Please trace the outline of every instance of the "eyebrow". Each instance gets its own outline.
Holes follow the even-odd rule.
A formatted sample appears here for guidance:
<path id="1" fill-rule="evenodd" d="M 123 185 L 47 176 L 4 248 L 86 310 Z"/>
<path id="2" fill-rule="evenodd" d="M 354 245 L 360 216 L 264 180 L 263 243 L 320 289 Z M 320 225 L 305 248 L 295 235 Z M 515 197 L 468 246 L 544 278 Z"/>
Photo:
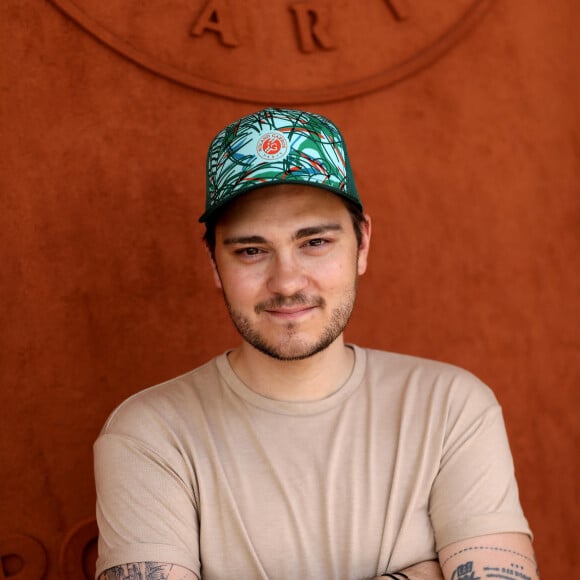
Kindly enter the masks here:
<path id="1" fill-rule="evenodd" d="M 261 236 L 254 235 L 252 236 L 242 236 L 227 238 L 223 241 L 224 245 L 247 244 L 261 244 L 266 243 L 266 239 Z"/>
<path id="2" fill-rule="evenodd" d="M 296 240 L 315 235 L 319 235 L 331 231 L 343 231 L 342 225 L 338 223 L 330 223 L 328 224 L 324 224 L 302 228 L 298 230 L 293 234 L 292 239 Z M 262 236 L 256 235 L 251 235 L 249 236 L 237 236 L 224 239 L 223 244 L 225 245 L 248 244 L 264 244 L 268 242 L 267 239 Z"/>
<path id="3" fill-rule="evenodd" d="M 331 223 L 302 228 L 295 233 L 293 237 L 295 240 L 314 235 L 318 235 L 323 234 L 330 231 L 343 231 L 342 225 L 338 223 Z"/>

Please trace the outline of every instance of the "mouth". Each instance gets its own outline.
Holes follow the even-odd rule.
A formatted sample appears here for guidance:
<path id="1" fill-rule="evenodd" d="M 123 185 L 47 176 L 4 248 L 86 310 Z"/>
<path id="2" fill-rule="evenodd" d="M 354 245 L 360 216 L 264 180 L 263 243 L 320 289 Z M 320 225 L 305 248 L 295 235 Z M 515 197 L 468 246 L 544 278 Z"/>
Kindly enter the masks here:
<path id="1" fill-rule="evenodd" d="M 255 311 L 258 315 L 263 312 L 275 319 L 291 321 L 306 316 L 311 313 L 316 309 L 325 305 L 325 300 L 321 297 L 310 297 L 300 294 L 290 297 L 283 297 L 279 296 L 267 301 L 262 302 L 256 305 Z"/>
<path id="2" fill-rule="evenodd" d="M 305 306 L 301 305 L 290 308 L 281 308 L 263 309 L 266 313 L 275 319 L 287 321 L 290 320 L 295 320 L 303 317 L 309 314 L 317 308 L 317 306 Z"/>

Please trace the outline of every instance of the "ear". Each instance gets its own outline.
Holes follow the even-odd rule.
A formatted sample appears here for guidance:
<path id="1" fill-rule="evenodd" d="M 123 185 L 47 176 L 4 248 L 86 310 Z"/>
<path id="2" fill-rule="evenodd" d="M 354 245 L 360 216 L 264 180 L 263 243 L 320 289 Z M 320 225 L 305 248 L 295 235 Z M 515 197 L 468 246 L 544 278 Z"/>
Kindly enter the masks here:
<path id="1" fill-rule="evenodd" d="M 214 283 L 217 288 L 222 289 L 221 279 L 220 278 L 215 258 L 212 254 L 208 245 L 205 245 L 206 252 L 211 265 Z"/>
<path id="2" fill-rule="evenodd" d="M 210 257 L 210 259 L 213 275 L 214 283 L 217 288 L 222 289 L 222 285 L 216 263 L 214 259 Z"/>
<path id="3" fill-rule="evenodd" d="M 360 247 L 358 253 L 358 274 L 361 275 L 365 273 L 367 268 L 368 260 L 368 255 L 370 246 L 371 232 L 371 219 L 369 215 L 365 214 L 365 221 L 362 225 L 362 237 Z"/>

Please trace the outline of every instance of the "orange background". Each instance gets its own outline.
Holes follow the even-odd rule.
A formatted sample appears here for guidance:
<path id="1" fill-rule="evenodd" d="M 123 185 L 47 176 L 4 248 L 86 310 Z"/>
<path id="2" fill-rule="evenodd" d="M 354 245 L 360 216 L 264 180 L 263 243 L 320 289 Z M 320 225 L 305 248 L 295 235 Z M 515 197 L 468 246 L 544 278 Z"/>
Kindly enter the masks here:
<path id="1" fill-rule="evenodd" d="M 1 76 L 2 190 L 0 195 L 1 437 L 0 549 L 5 575 L 23 580 L 67 578 L 78 580 L 94 558 L 91 523 L 94 511 L 91 446 L 110 410 L 130 394 L 193 368 L 238 341 L 212 281 L 197 220 L 204 203 L 204 157 L 208 142 L 220 127 L 262 106 L 186 88 L 133 64 L 89 35 L 51 4 L 32 0 L 3 0 L 1 8 Z M 428 68 L 392 87 L 334 102 L 302 105 L 335 119 L 347 137 L 359 190 L 373 219 L 374 239 L 369 270 L 362 281 L 356 313 L 347 338 L 362 345 L 444 360 L 470 369 L 493 388 L 504 409 L 524 508 L 536 536 L 535 545 L 543 578 L 564 578 L 578 573 L 578 509 L 577 482 L 580 277 L 579 11 L 576 0 L 495 2 L 481 23 L 451 51 Z"/>

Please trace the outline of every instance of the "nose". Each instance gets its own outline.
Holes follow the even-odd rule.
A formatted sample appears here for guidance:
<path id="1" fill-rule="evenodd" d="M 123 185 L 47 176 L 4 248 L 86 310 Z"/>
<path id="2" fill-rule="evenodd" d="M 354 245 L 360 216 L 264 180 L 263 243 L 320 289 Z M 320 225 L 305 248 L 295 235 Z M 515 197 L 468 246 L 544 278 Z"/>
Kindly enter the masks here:
<path id="1" fill-rule="evenodd" d="M 303 290 L 307 286 L 308 282 L 306 274 L 301 264 L 296 260 L 295 256 L 289 255 L 283 256 L 279 255 L 272 261 L 267 284 L 268 289 L 271 293 L 286 296 L 291 296 Z"/>

